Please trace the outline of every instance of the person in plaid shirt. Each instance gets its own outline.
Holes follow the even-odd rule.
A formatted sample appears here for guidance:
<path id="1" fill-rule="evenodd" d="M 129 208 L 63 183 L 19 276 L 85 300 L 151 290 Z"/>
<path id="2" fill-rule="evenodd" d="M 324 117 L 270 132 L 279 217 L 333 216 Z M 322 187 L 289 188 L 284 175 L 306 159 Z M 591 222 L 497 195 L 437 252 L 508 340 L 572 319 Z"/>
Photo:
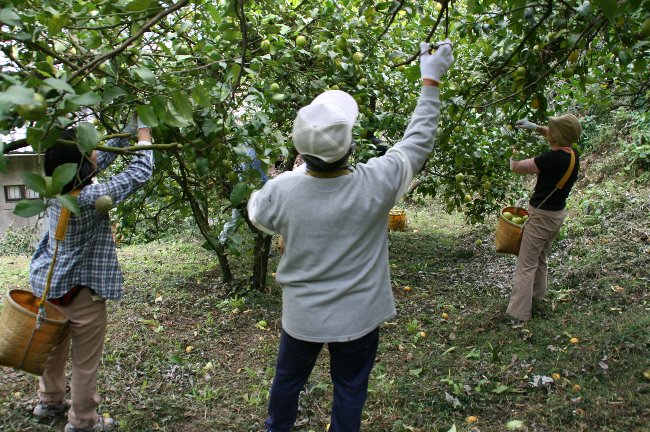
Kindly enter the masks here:
<path id="1" fill-rule="evenodd" d="M 50 352 L 39 386 L 39 402 L 33 410 L 34 417 L 47 418 L 68 412 L 68 421 L 64 432 L 109 431 L 117 424 L 113 419 L 98 416 L 97 409 L 100 400 L 96 385 L 97 372 L 101 360 L 107 320 L 106 300 L 119 300 L 122 295 L 122 273 L 118 262 L 108 213 L 99 213 L 94 204 L 100 196 L 109 195 L 116 204 L 126 199 L 150 178 L 153 168 L 153 150 L 144 150 L 135 155 L 126 169 L 101 183 L 92 182 L 96 174 L 110 165 L 116 157 L 114 153 L 95 151 L 89 156 L 82 154 L 76 146 L 56 145 L 46 150 L 44 162 L 45 174 L 50 176 L 57 167 L 65 163 L 78 163 L 78 174 L 63 190 L 63 194 L 79 189 L 78 201 L 81 213 L 70 217 L 65 238 L 60 243 L 47 299 L 69 319 L 69 327 L 63 341 Z M 55 245 L 54 236 L 62 207 L 58 200 L 52 199 L 48 203 L 48 229 L 38 246 L 30 264 L 30 282 L 34 295 L 42 297 Z M 72 352 L 71 401 L 65 401 L 65 368 L 71 344 Z M 149 127 L 137 120 L 138 145 L 151 144 L 151 132 Z M 107 146 L 126 147 L 130 142 L 125 138 L 107 140 Z M 75 140 L 75 130 L 69 130 L 64 133 L 65 138 Z M 124 130 L 136 132 L 135 117 L 131 125 Z"/>

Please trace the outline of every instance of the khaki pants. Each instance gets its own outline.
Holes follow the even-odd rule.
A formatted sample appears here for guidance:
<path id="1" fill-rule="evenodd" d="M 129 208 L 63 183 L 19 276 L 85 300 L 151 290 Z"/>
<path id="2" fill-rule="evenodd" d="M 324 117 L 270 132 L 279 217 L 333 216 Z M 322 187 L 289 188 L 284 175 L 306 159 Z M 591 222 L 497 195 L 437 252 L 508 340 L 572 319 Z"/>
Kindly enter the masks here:
<path id="1" fill-rule="evenodd" d="M 69 306 L 54 306 L 69 319 L 69 328 L 62 342 L 53 349 L 49 355 L 46 364 L 44 373 L 40 380 L 39 391 L 39 398 L 42 403 L 61 403 L 64 399 L 66 387 L 65 374 L 65 367 L 72 344 L 71 408 L 68 413 L 68 420 L 71 425 L 78 428 L 92 428 L 98 420 L 97 408 L 100 400 L 96 387 L 97 375 L 102 353 L 107 321 L 106 302 L 94 296 L 89 288 L 83 288 Z"/>
<path id="2" fill-rule="evenodd" d="M 532 215 L 525 226 L 510 301 L 506 313 L 516 319 L 526 321 L 532 318 L 532 298 L 541 298 L 545 295 L 547 288 L 547 259 L 554 238 L 561 226 L 566 216 L 566 210 L 554 211 L 547 211 L 530 206 L 529 211 Z"/>

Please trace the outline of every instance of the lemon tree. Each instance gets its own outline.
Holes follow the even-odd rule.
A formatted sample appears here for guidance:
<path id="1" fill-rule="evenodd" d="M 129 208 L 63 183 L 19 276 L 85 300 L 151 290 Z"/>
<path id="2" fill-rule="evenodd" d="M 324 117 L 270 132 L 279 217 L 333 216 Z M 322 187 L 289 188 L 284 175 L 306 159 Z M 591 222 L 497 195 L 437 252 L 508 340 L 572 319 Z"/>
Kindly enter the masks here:
<path id="1" fill-rule="evenodd" d="M 0 68 L 0 131 L 19 137 L 3 143 L 3 153 L 28 145 L 41 150 L 56 142 L 60 128 L 84 125 L 77 144 L 86 152 L 100 147 L 107 138 L 118 134 L 132 111 L 154 128 L 156 163 L 154 178 L 135 198 L 117 208 L 122 228 L 144 227 L 150 237 L 191 217 L 220 264 L 225 282 L 234 279 L 228 257 L 241 252 L 242 235 L 255 237 L 252 284 L 263 287 L 270 239 L 251 228 L 246 235 L 243 231 L 224 247 L 217 238 L 232 208 L 244 209 L 248 195 L 262 183 L 259 172 L 252 167 L 249 149 L 254 149 L 264 171 L 282 157 L 289 167 L 294 155 L 289 137 L 295 111 L 326 89 L 339 88 L 355 96 L 360 108 L 354 164 L 376 155 L 376 138 L 392 146 L 401 137 L 417 99 L 419 83 L 418 42 L 453 39 L 456 62 L 442 84 L 442 116 L 433 154 L 412 185 L 410 197 L 442 200 L 449 210 L 462 210 L 470 222 L 480 221 L 521 191 L 521 184 L 507 169 L 511 145 L 530 155 L 542 149 L 542 143 L 530 143 L 511 126 L 522 117 L 543 124 L 548 116 L 567 111 L 598 112 L 620 103 L 635 109 L 648 109 L 649 2 L 603 0 L 528 3 L 522 0 L 433 2 L 348 0 L 267 1 L 218 0 L 132 0 L 108 1 L 44 0 L 36 3 L 16 0 L 4 3 L 0 10 Z"/>

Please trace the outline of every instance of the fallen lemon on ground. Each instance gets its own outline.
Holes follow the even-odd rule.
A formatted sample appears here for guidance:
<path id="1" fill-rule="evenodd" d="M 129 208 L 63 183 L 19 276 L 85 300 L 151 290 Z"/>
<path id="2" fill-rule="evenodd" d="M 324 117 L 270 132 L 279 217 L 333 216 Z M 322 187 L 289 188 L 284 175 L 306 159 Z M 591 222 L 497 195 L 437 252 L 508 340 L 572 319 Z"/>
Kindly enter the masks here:
<path id="1" fill-rule="evenodd" d="M 193 351 L 194 347 L 192 346 L 187 346 L 185 349 L 186 353 L 191 353 L 189 352 Z"/>
<path id="2" fill-rule="evenodd" d="M 581 390 L 581 386 L 579 384 L 575 384 L 573 387 L 573 391 L 575 392 L 579 392 Z"/>
<path id="3" fill-rule="evenodd" d="M 419 334 L 419 336 L 423 338 L 426 337 L 426 333 L 423 331 L 422 330 Z"/>
<path id="4" fill-rule="evenodd" d="M 553 380 L 556 381 L 560 380 L 561 377 L 559 373 L 553 373 L 552 376 Z"/>
<path id="5" fill-rule="evenodd" d="M 412 287 L 410 286 L 404 286 L 403 289 L 405 291 L 411 291 L 412 289 Z"/>
<path id="6" fill-rule="evenodd" d="M 573 344 L 577 344 L 579 341 L 579 339 L 575 337 L 573 337 L 570 339 L 570 343 Z"/>
<path id="7" fill-rule="evenodd" d="M 448 315 L 446 312 L 444 312 L 441 314 L 441 318 L 446 320 L 446 318 L 447 320 L 449 316 Z"/>
<path id="8" fill-rule="evenodd" d="M 474 423 L 478 421 L 478 418 L 475 416 L 468 416 L 466 419 L 466 423 Z"/>

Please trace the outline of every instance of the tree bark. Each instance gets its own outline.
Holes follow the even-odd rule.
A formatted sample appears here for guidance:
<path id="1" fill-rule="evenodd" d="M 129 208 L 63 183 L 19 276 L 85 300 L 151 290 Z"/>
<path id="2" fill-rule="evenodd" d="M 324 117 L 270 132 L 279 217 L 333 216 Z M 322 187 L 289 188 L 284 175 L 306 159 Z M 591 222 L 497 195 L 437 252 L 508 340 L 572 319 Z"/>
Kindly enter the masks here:
<path id="1" fill-rule="evenodd" d="M 257 230 L 255 240 L 253 270 L 253 274 L 251 280 L 251 287 L 257 291 L 262 291 L 266 289 L 266 280 L 268 272 L 268 260 L 273 236 L 267 235 L 260 231 Z"/>

